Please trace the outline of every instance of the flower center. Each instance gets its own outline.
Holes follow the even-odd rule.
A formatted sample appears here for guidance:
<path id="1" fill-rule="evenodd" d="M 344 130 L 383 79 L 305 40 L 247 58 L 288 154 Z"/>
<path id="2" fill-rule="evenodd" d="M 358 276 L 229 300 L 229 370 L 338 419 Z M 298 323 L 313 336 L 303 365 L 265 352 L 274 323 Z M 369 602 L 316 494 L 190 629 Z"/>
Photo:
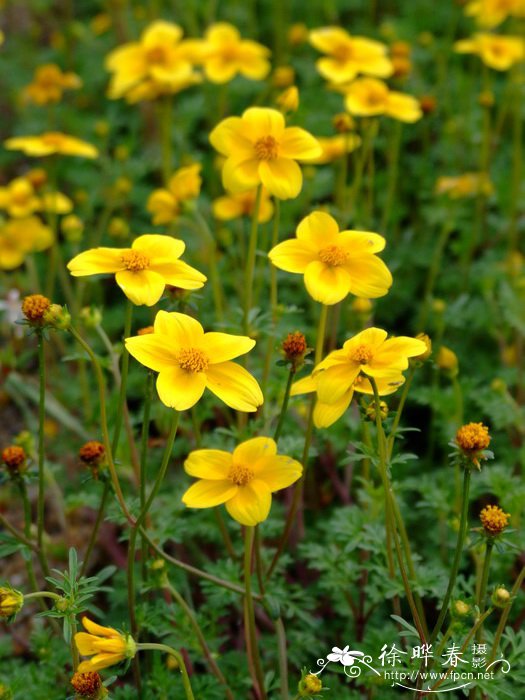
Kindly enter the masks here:
<path id="1" fill-rule="evenodd" d="M 365 345 L 360 345 L 352 352 L 351 356 L 351 360 L 359 364 L 368 364 L 373 357 L 373 350 L 369 346 Z"/>
<path id="2" fill-rule="evenodd" d="M 233 465 L 230 470 L 228 474 L 228 479 L 238 486 L 243 486 L 251 482 L 254 477 L 254 472 L 248 468 L 244 466 L 240 465 Z"/>
<path id="3" fill-rule="evenodd" d="M 348 43 L 343 43 L 345 44 L 341 44 L 334 49 L 333 54 L 334 58 L 340 62 L 344 63 L 352 58 L 354 53 L 352 45 Z"/>
<path id="4" fill-rule="evenodd" d="M 347 253 L 342 249 L 336 245 L 332 245 L 327 247 L 320 250 L 318 255 L 321 261 L 330 266 L 338 266 L 343 264 L 347 261 L 348 257 Z"/>
<path id="5" fill-rule="evenodd" d="M 267 161 L 276 159 L 278 155 L 278 143 L 273 136 L 269 135 L 259 139 L 255 142 L 254 147 L 257 159 Z"/>
<path id="6" fill-rule="evenodd" d="M 370 90 L 366 97 L 366 101 L 369 106 L 373 107 L 381 105 L 385 99 L 385 93 L 381 90 Z"/>
<path id="7" fill-rule="evenodd" d="M 58 147 L 62 145 L 64 141 L 64 136 L 60 133 L 55 132 L 51 132 L 42 135 L 41 139 L 46 145 Z"/>
<path id="8" fill-rule="evenodd" d="M 156 65 L 162 64 L 166 64 L 166 53 L 163 47 L 158 46 L 150 49 L 146 52 L 146 58 L 148 63 Z"/>
<path id="9" fill-rule="evenodd" d="M 146 269 L 149 267 L 150 261 L 148 257 L 144 253 L 137 251 L 133 250 L 129 250 L 122 253 L 121 258 L 122 263 L 125 267 L 126 270 L 135 271 L 141 271 Z"/>
<path id="10" fill-rule="evenodd" d="M 208 357 L 206 355 L 201 349 L 195 348 L 184 348 L 179 351 L 176 356 L 176 360 L 182 370 L 192 373 L 197 373 L 208 369 L 209 363 Z"/>

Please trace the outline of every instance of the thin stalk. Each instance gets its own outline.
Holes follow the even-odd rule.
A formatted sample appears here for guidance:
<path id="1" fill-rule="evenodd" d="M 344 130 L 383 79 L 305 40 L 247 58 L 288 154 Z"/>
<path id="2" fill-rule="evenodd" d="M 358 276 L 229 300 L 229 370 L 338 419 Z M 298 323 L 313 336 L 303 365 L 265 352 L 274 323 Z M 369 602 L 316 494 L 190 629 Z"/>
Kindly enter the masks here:
<path id="1" fill-rule="evenodd" d="M 291 364 L 288 376 L 287 382 L 279 416 L 278 422 L 274 434 L 273 438 L 277 443 L 280 436 L 284 423 L 287 411 L 290 395 L 291 389 L 295 375 L 295 367 Z"/>
<path id="2" fill-rule="evenodd" d="M 94 370 L 97 382 L 99 394 L 100 412 L 100 420 L 104 447 L 112 484 L 119 504 L 129 524 L 133 526 L 135 522 L 126 505 L 113 459 L 113 454 L 108 430 L 107 419 L 107 413 L 105 393 L 105 383 L 103 373 L 97 358 L 91 348 L 72 326 L 68 330 L 89 356 Z"/>
<path id="3" fill-rule="evenodd" d="M 423 301 L 418 321 L 418 328 L 423 329 L 428 320 L 428 316 L 436 279 L 439 273 L 444 252 L 448 241 L 454 227 L 454 220 L 451 214 L 447 219 L 443 225 L 438 238 L 432 257 L 429 271 L 427 275 L 423 297 Z"/>
<path id="4" fill-rule="evenodd" d="M 461 515 L 455 554 L 448 585 L 442 604 L 439 616 L 430 639 L 430 644 L 434 643 L 445 619 L 459 568 L 460 561 L 465 539 L 468 521 L 469 491 L 470 487 L 471 471 L 468 467 L 464 469 Z"/>
<path id="5" fill-rule="evenodd" d="M 521 570 L 512 588 L 508 605 L 503 610 L 494 636 L 492 648 L 489 660 L 490 663 L 495 659 L 503 633 L 511 610 L 512 604 L 520 590 L 524 579 L 525 579 L 525 565 Z"/>
<path id="6" fill-rule="evenodd" d="M 390 461 L 393 449 L 397 431 L 406 400 L 408 395 L 411 384 L 413 380 L 416 368 L 415 364 L 411 363 L 408 375 L 403 387 L 398 407 L 392 425 L 390 433 L 387 440 L 387 460 Z"/>
<path id="7" fill-rule="evenodd" d="M 262 700 L 266 700 L 266 694 L 264 686 L 264 678 L 262 670 L 257 641 L 254 607 L 252 595 L 251 582 L 251 572 L 253 551 L 254 537 L 255 531 L 253 527 L 246 527 L 245 534 L 244 569 L 245 599 L 245 632 L 247 645 L 248 655 L 254 670 L 254 676 L 253 680 L 258 698 Z"/>
<path id="8" fill-rule="evenodd" d="M 149 438 L 150 418 L 151 407 L 155 377 L 154 373 L 149 371 L 147 376 L 144 400 L 143 418 L 141 439 L 140 462 L 140 505 L 141 511 L 144 509 L 146 500 L 147 468 L 148 442 Z M 146 564 L 147 560 L 147 543 L 142 536 L 142 579 L 146 580 L 147 570 Z"/>
<path id="9" fill-rule="evenodd" d="M 203 633 L 198 623 L 195 613 L 191 608 L 183 597 L 168 580 L 164 586 L 184 612 L 196 636 L 205 657 L 208 662 L 213 673 L 224 688 L 228 700 L 234 700 L 233 694 L 224 676 L 216 662 L 209 648 Z"/>
<path id="10" fill-rule="evenodd" d="M 24 514 L 24 531 L 25 539 L 30 543 L 31 533 L 31 525 L 32 521 L 31 512 L 31 507 L 28 496 L 26 485 L 22 478 L 18 478 L 18 483 L 19 489 L 23 504 Z M 24 557 L 29 582 L 34 591 L 38 591 L 38 585 L 35 574 L 32 555 L 31 553 L 28 558 Z M 47 606 L 43 605 L 41 609 L 45 610 Z"/>
<path id="11" fill-rule="evenodd" d="M 214 507 L 214 513 L 217 524 L 221 533 L 222 538 L 229 556 L 235 561 L 237 558 L 233 545 L 232 541 L 229 534 L 225 523 L 223 518 L 219 507 Z"/>
<path id="12" fill-rule="evenodd" d="M 275 626 L 278 644 L 278 657 L 280 681 L 280 690 L 281 700 L 289 700 L 288 666 L 287 649 L 286 634 L 284 624 L 282 619 L 280 616 L 275 622 Z"/>
<path id="13" fill-rule="evenodd" d="M 262 186 L 260 183 L 258 186 L 252 217 L 247 258 L 245 270 L 245 291 L 243 325 L 243 331 L 245 335 L 249 335 L 249 314 L 252 306 L 254 273 L 255 269 L 257 243 L 258 235 L 258 222 L 262 190 Z"/>
<path id="14" fill-rule="evenodd" d="M 115 421 L 112 445 L 112 453 L 116 455 L 118 448 L 123 415 L 126 402 L 127 379 L 129 366 L 129 353 L 123 343 L 121 377 L 117 413 Z M 133 303 L 128 299 L 126 304 L 124 325 L 123 340 L 130 336 L 133 310 Z"/>
<path id="15" fill-rule="evenodd" d="M 490 567 L 491 556 L 494 548 L 494 541 L 491 539 L 487 539 L 480 586 L 477 604 L 481 615 L 483 615 L 485 609 L 487 589 Z M 477 630 L 476 638 L 478 642 L 482 642 L 483 628 L 481 625 Z"/>
<path id="16" fill-rule="evenodd" d="M 137 645 L 137 651 L 147 650 L 158 651 L 172 655 L 177 661 L 179 665 L 181 673 L 183 686 L 185 692 L 186 700 L 195 700 L 187 670 L 182 655 L 177 651 L 167 645 L 154 643 L 141 643 Z"/>
<path id="17" fill-rule="evenodd" d="M 81 566 L 80 576 L 84 576 L 88 572 L 89 561 L 96 542 L 97 540 L 100 527 L 103 521 L 108 498 L 110 491 L 110 480 L 105 480 L 96 519 L 91 534 L 87 549 L 83 559 L 82 568 Z"/>
<path id="18" fill-rule="evenodd" d="M 194 214 L 198 227 L 204 235 L 208 243 L 208 259 L 211 284 L 217 321 L 220 323 L 224 320 L 224 302 L 223 297 L 224 295 L 217 263 L 217 248 L 214 236 L 211 232 L 204 218 L 196 208 Z"/>
<path id="19" fill-rule="evenodd" d="M 46 381 L 45 350 L 43 333 L 40 328 L 37 333 L 38 341 L 39 386 L 39 422 L 38 445 L 38 486 L 37 509 L 37 544 L 44 575 L 49 577 L 49 567 L 47 563 L 44 546 L 45 491 L 45 482 L 44 478 L 45 462 L 45 401 Z"/>
<path id="20" fill-rule="evenodd" d="M 37 599 L 48 598 L 57 601 L 61 599 L 60 595 L 54 593 L 49 591 L 37 591 L 28 594 L 24 594 L 24 601 L 33 599 Z"/>

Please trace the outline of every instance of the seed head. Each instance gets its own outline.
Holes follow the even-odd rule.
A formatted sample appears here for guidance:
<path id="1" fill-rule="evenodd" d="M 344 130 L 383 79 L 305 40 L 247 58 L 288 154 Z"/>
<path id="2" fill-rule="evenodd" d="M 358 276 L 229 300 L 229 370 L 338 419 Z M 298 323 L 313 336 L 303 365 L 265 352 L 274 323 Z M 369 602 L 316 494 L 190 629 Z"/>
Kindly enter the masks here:
<path id="1" fill-rule="evenodd" d="M 501 534 L 508 524 L 510 514 L 506 513 L 500 508 L 494 505 L 488 505 L 480 512 L 480 519 L 486 534 L 492 538 Z"/>
<path id="2" fill-rule="evenodd" d="M 12 445 L 5 448 L 2 452 L 2 460 L 6 466 L 11 476 L 15 476 L 24 472 L 27 467 L 27 456 L 23 447 L 16 445 Z"/>
<path id="3" fill-rule="evenodd" d="M 42 325 L 44 321 L 44 317 L 51 305 L 50 299 L 40 294 L 26 296 L 23 300 L 22 305 L 22 312 L 28 321 L 34 325 Z"/>

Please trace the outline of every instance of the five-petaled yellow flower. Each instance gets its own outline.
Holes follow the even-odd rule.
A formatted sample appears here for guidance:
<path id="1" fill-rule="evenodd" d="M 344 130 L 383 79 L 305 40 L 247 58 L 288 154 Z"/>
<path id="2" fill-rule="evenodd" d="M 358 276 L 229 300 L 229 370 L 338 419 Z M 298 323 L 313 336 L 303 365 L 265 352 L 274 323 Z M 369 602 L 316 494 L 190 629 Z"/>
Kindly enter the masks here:
<path id="1" fill-rule="evenodd" d="M 295 198 L 302 188 L 302 172 L 296 161 L 309 161 L 321 155 L 321 149 L 316 139 L 304 129 L 297 127 L 286 127 L 283 115 L 275 109 L 254 107 L 246 110 L 241 117 L 230 117 L 220 122 L 210 134 L 210 140 L 215 149 L 226 157 L 222 172 L 222 179 L 225 188 L 235 194 L 252 189 L 262 183 L 269 192 L 280 199 Z"/>
<path id="2" fill-rule="evenodd" d="M 189 45 L 193 44 L 196 49 L 196 61 L 203 63 L 205 75 L 209 81 L 216 83 L 225 83 L 232 80 L 238 73 L 251 80 L 263 80 L 269 72 L 271 67 L 269 62 L 270 50 L 255 41 L 243 39 L 236 27 L 228 23 L 220 22 L 209 27 L 206 31 L 204 40 L 188 41 Z"/>
<path id="3" fill-rule="evenodd" d="M 243 525 L 253 526 L 267 519 L 271 505 L 271 493 L 288 487 L 300 478 L 303 470 L 302 465 L 289 457 L 277 454 L 277 445 L 273 439 L 265 437 L 257 437 L 239 444 L 232 453 L 214 449 L 202 449 L 191 452 L 184 465 L 186 473 L 200 479 L 186 491 L 182 498 L 183 502 L 190 508 L 207 508 L 224 504 L 230 516 Z"/>
<path id="4" fill-rule="evenodd" d="M 174 312 L 159 311 L 154 322 L 154 333 L 126 338 L 126 347 L 131 355 L 145 366 L 159 373 L 156 386 L 161 401 L 167 406 L 179 411 L 187 410 L 198 402 L 206 387 L 232 409 L 244 412 L 254 412 L 263 402 L 263 395 L 257 382 L 248 371 L 231 360 L 250 351 L 256 342 L 248 337 L 215 332 L 205 333 L 200 323 L 192 317 Z"/>
<path id="5" fill-rule="evenodd" d="M 319 211 L 315 211 L 300 222 L 296 232 L 296 238 L 280 243 L 269 252 L 270 259 L 275 266 L 288 272 L 303 274 L 306 288 L 312 298 L 326 305 L 336 304 L 351 293 L 356 296 L 370 299 L 385 296 L 392 283 L 392 275 L 383 261 L 375 255 L 384 249 L 386 241 L 383 237 L 376 233 L 361 231 L 340 231 L 337 223 L 329 214 Z"/>
<path id="6" fill-rule="evenodd" d="M 332 26 L 318 29 L 311 31 L 309 37 L 311 45 L 328 56 L 318 59 L 316 65 L 319 73 L 326 79 L 335 84 L 347 83 L 355 79 L 358 74 L 363 74 L 381 77 L 389 77 L 393 71 L 393 65 L 387 55 L 387 47 L 382 43 L 359 36 L 350 36 L 343 28 Z"/>
<path id="7" fill-rule="evenodd" d="M 496 70 L 503 71 L 508 70 L 518 63 L 524 60 L 525 56 L 525 42 L 520 36 L 506 36 L 487 33 L 479 33 L 468 39 L 458 41 L 454 45 L 454 50 L 459 53 L 477 54 L 485 65 Z"/>
<path id="8" fill-rule="evenodd" d="M 98 157 L 98 152 L 96 148 L 90 144 L 75 137 L 70 136 L 60 132 L 47 132 L 40 135 L 14 137 L 7 139 L 4 143 L 7 150 L 22 150 L 26 155 L 34 157 L 41 157 L 51 155 L 62 155 L 75 156 L 89 158 L 94 158 Z"/>
<path id="9" fill-rule="evenodd" d="M 419 100 L 409 95 L 396 91 L 390 90 L 386 84 L 380 80 L 373 78 L 360 78 L 344 88 L 345 96 L 345 105 L 348 111 L 355 116 L 366 117 L 385 115 L 403 122 L 412 123 L 420 119 L 423 115 Z"/>
<path id="10" fill-rule="evenodd" d="M 387 339 L 387 332 L 381 329 L 372 327 L 361 332 L 344 343 L 343 348 L 332 352 L 314 368 L 312 375 L 296 382 L 292 388 L 291 395 L 313 392 L 317 392 L 317 402 L 314 412 L 314 420 L 316 427 L 327 427 L 337 420 L 347 409 L 355 390 L 372 395 L 373 389 L 367 377 L 372 377 L 376 383 L 380 396 L 392 393 L 403 383 L 404 379 L 401 373 L 408 367 L 408 358 L 423 354 L 427 348 L 423 341 L 403 336 Z"/>
<path id="11" fill-rule="evenodd" d="M 137 650 L 136 643 L 130 635 L 123 634 L 112 628 L 101 626 L 83 616 L 82 623 L 87 632 L 79 632 L 75 634 L 75 643 L 79 652 L 83 656 L 89 656 L 93 658 L 81 662 L 77 669 L 79 673 L 93 672 L 119 663 L 125 659 L 133 658 Z"/>
<path id="12" fill-rule="evenodd" d="M 77 74 L 70 72 L 64 72 L 55 64 L 44 64 L 36 69 L 33 80 L 24 90 L 23 94 L 25 99 L 39 105 L 58 103 L 62 98 L 64 90 L 82 88 L 82 82 Z"/>
<path id="13" fill-rule="evenodd" d="M 164 291 L 165 285 L 171 285 L 190 290 L 201 288 L 206 280 L 205 276 L 197 270 L 179 259 L 185 249 L 185 242 L 166 235 L 146 234 L 135 239 L 130 248 L 120 249 L 101 247 L 86 251 L 74 257 L 67 266 L 73 276 L 88 276 L 96 274 L 115 273 L 116 281 L 126 295 L 134 304 L 152 306 L 160 299 Z"/>

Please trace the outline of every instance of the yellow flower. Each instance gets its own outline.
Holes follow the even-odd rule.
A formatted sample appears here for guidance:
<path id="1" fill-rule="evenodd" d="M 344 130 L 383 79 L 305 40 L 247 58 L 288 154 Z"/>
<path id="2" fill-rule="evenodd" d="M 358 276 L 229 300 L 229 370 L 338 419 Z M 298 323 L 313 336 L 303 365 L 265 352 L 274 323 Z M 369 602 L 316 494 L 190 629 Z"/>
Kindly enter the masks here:
<path id="1" fill-rule="evenodd" d="M 288 272 L 303 274 L 306 288 L 313 299 L 327 305 L 336 304 L 350 293 L 363 298 L 376 298 L 385 295 L 392 283 L 392 277 L 385 263 L 374 254 L 383 250 L 386 242 L 383 237 L 375 233 L 360 231 L 339 231 L 337 223 L 329 214 L 319 211 L 315 211 L 300 222 L 296 232 L 296 238 L 281 242 L 269 252 L 270 259 L 275 266 Z"/>
<path id="2" fill-rule="evenodd" d="M 456 431 L 455 442 L 467 460 L 472 462 L 480 470 L 479 459 L 487 459 L 488 455 L 484 452 L 490 443 L 491 437 L 487 427 L 481 423 L 476 423 L 472 422 L 462 426 Z"/>
<path id="3" fill-rule="evenodd" d="M 70 72 L 64 72 L 55 64 L 44 64 L 36 69 L 33 80 L 24 90 L 24 96 L 26 100 L 33 102 L 39 105 L 44 105 L 54 103 L 58 103 L 62 98 L 64 90 L 69 89 L 77 89 L 82 86 L 82 82 L 77 74 Z"/>
<path id="4" fill-rule="evenodd" d="M 494 188 L 487 173 L 466 173 L 459 176 L 441 177 L 437 180 L 435 190 L 437 194 L 446 194 L 452 199 L 458 199 L 481 194 L 488 196 L 494 192 Z"/>
<path id="5" fill-rule="evenodd" d="M 212 207 L 214 216 L 219 220 L 226 221 L 242 217 L 242 216 L 251 217 L 255 206 L 257 189 L 253 189 L 245 192 L 223 196 L 213 201 Z M 264 223 L 268 221 L 272 218 L 274 209 L 271 199 L 267 190 L 263 188 L 262 190 L 259 208 L 258 223 Z"/>
<path id="6" fill-rule="evenodd" d="M 285 113 L 289 111 L 293 112 L 297 110 L 299 105 L 299 94 L 298 90 L 296 86 L 291 86 L 285 90 L 277 96 L 276 101 L 282 112 Z"/>
<path id="7" fill-rule="evenodd" d="M 253 526 L 266 520 L 269 514 L 273 492 L 286 488 L 299 479 L 303 470 L 302 465 L 289 457 L 277 454 L 277 445 L 273 439 L 265 437 L 257 437 L 239 444 L 232 453 L 214 449 L 202 449 L 193 451 L 185 462 L 184 467 L 188 474 L 200 479 L 183 494 L 182 501 L 190 508 L 207 508 L 224 504 L 230 516 L 242 525 Z"/>
<path id="8" fill-rule="evenodd" d="M 465 15 L 474 17 L 479 25 L 488 28 L 492 28 L 500 24 L 508 17 L 525 17 L 525 0 L 470 0 L 465 7 Z"/>
<path id="9" fill-rule="evenodd" d="M 34 157 L 39 157 L 56 154 L 91 158 L 95 158 L 99 155 L 97 149 L 89 143 L 68 135 L 58 132 L 48 132 L 40 135 L 13 137 L 8 139 L 3 143 L 8 150 L 21 150 L 27 155 Z"/>
<path id="10" fill-rule="evenodd" d="M 361 139 L 358 135 L 351 133 L 345 133 L 330 137 L 318 137 L 317 140 L 321 147 L 322 151 L 321 155 L 310 162 L 320 165 L 330 163 L 353 151 L 361 145 Z"/>
<path id="11" fill-rule="evenodd" d="M 35 194 L 34 188 L 30 180 L 24 177 L 18 177 L 10 182 L 6 187 L 0 187 L 0 208 L 6 210 L 9 215 L 15 218 L 22 217 L 27 217 L 40 209 L 40 200 Z"/>
<path id="12" fill-rule="evenodd" d="M 525 57 L 525 42 L 521 37 L 515 36 L 507 36 L 485 33 L 480 33 L 475 35 L 470 39 L 460 40 L 454 44 L 454 50 L 459 53 L 477 54 L 485 65 L 496 70 L 505 71 L 509 69 L 517 63 L 521 62 Z"/>
<path id="13" fill-rule="evenodd" d="M 230 117 L 220 122 L 210 134 L 210 140 L 215 149 L 227 157 L 222 172 L 222 178 L 225 189 L 237 193 L 252 189 L 261 183 L 267 188 L 269 192 L 280 199 L 295 198 L 302 188 L 302 172 L 296 161 L 308 161 L 320 155 L 321 149 L 316 139 L 306 131 L 298 127 L 286 127 L 283 115 L 275 109 L 253 107 L 245 111 L 241 117 Z"/>
<path id="14" fill-rule="evenodd" d="M 175 93 L 199 80 L 198 76 L 194 73 L 193 66 L 184 49 L 184 44 L 181 40 L 183 32 L 179 26 L 162 20 L 158 20 L 149 25 L 142 34 L 139 41 L 125 44 L 112 51 L 106 58 L 105 66 L 112 74 L 108 94 L 111 99 L 127 98 L 131 103 L 146 99 L 153 99 L 160 94 Z"/>
<path id="15" fill-rule="evenodd" d="M 11 270 L 20 266 L 24 261 L 27 255 L 32 252 L 38 252 L 46 249 L 52 245 L 54 240 L 54 235 L 51 229 L 43 224 L 36 216 L 26 218 L 12 219 L 0 226 L 0 269 Z"/>
<path id="16" fill-rule="evenodd" d="M 316 65 L 319 73 L 325 78 L 333 83 L 338 84 L 350 82 L 359 74 L 363 74 L 381 77 L 388 77 L 392 74 L 393 66 L 387 55 L 387 47 L 382 43 L 362 37 L 352 37 L 343 29 L 339 27 L 324 27 L 310 32 L 310 43 L 317 49 L 328 56 L 318 59 Z"/>
<path id="17" fill-rule="evenodd" d="M 9 586 L 0 588 L 0 619 L 4 619 L 11 620 L 22 609 L 24 602 L 24 597 L 23 593 Z"/>
<path id="18" fill-rule="evenodd" d="M 142 364 L 159 373 L 156 386 L 161 401 L 167 406 L 179 411 L 187 410 L 198 402 L 206 387 L 232 409 L 245 412 L 254 412 L 263 402 L 263 397 L 257 381 L 242 367 L 230 360 L 251 351 L 256 342 L 249 337 L 213 332 L 205 333 L 200 323 L 191 317 L 180 313 L 160 311 L 156 316 L 154 324 L 154 333 L 126 339 L 126 346 L 130 354 Z"/>
<path id="19" fill-rule="evenodd" d="M 403 336 L 387 339 L 387 332 L 381 329 L 372 327 L 361 332 L 345 342 L 342 349 L 334 351 L 315 367 L 311 375 L 300 380 L 292 386 L 291 395 L 313 392 L 317 392 L 317 400 L 314 410 L 314 424 L 318 427 L 327 427 L 340 418 L 349 406 L 355 391 L 373 395 L 373 388 L 367 376 L 373 377 L 377 385 L 379 395 L 387 395 L 394 392 L 405 381 L 401 373 L 408 367 L 408 358 L 418 356 L 426 350 L 425 343 L 416 339 Z"/>
<path id="20" fill-rule="evenodd" d="M 239 73 L 245 77 L 254 80 L 263 80 L 270 71 L 269 57 L 271 52 L 266 47 L 254 41 L 242 39 L 238 30 L 230 24 L 222 22 L 210 26 L 205 33 L 205 38 L 200 44 L 200 60 L 204 65 L 205 76 L 213 83 L 225 83 L 231 80 Z"/>
<path id="21" fill-rule="evenodd" d="M 92 658 L 81 663 L 78 667 L 78 673 L 93 672 L 119 663 L 125 659 L 133 658 L 137 650 L 135 642 L 130 635 L 125 635 L 112 628 L 101 626 L 83 616 L 82 623 L 87 632 L 79 632 L 75 634 L 75 643 L 79 652 L 83 656 L 91 656 Z"/>
<path id="22" fill-rule="evenodd" d="M 404 122 L 413 123 L 421 118 L 422 112 L 419 101 L 415 98 L 400 92 L 390 90 L 383 81 L 372 78 L 362 78 L 355 81 L 345 88 L 345 104 L 348 111 L 355 116 L 367 117 L 385 115 Z"/>
<path id="23" fill-rule="evenodd" d="M 195 164 L 178 169 L 170 179 L 166 188 L 155 190 L 150 196 L 147 203 L 147 209 L 153 216 L 153 224 L 157 225 L 169 223 L 175 220 L 180 212 L 180 202 L 198 197 L 202 181 L 200 174 L 201 164 Z"/>
<path id="24" fill-rule="evenodd" d="M 133 242 L 131 248 L 119 249 L 100 247 L 83 252 L 73 258 L 67 266 L 73 276 L 85 276 L 108 273 L 116 273 L 116 281 L 126 295 L 134 304 L 152 306 L 160 299 L 164 291 L 165 285 L 171 285 L 186 289 L 200 289 L 206 280 L 205 276 L 192 267 L 178 259 L 185 250 L 185 242 L 164 235 L 147 234 L 138 237 Z"/>
<path id="25" fill-rule="evenodd" d="M 492 537 L 500 535 L 507 526 L 510 518 L 511 517 L 509 513 L 505 513 L 502 509 L 495 505 L 487 505 L 480 513 L 480 519 L 486 534 Z"/>

